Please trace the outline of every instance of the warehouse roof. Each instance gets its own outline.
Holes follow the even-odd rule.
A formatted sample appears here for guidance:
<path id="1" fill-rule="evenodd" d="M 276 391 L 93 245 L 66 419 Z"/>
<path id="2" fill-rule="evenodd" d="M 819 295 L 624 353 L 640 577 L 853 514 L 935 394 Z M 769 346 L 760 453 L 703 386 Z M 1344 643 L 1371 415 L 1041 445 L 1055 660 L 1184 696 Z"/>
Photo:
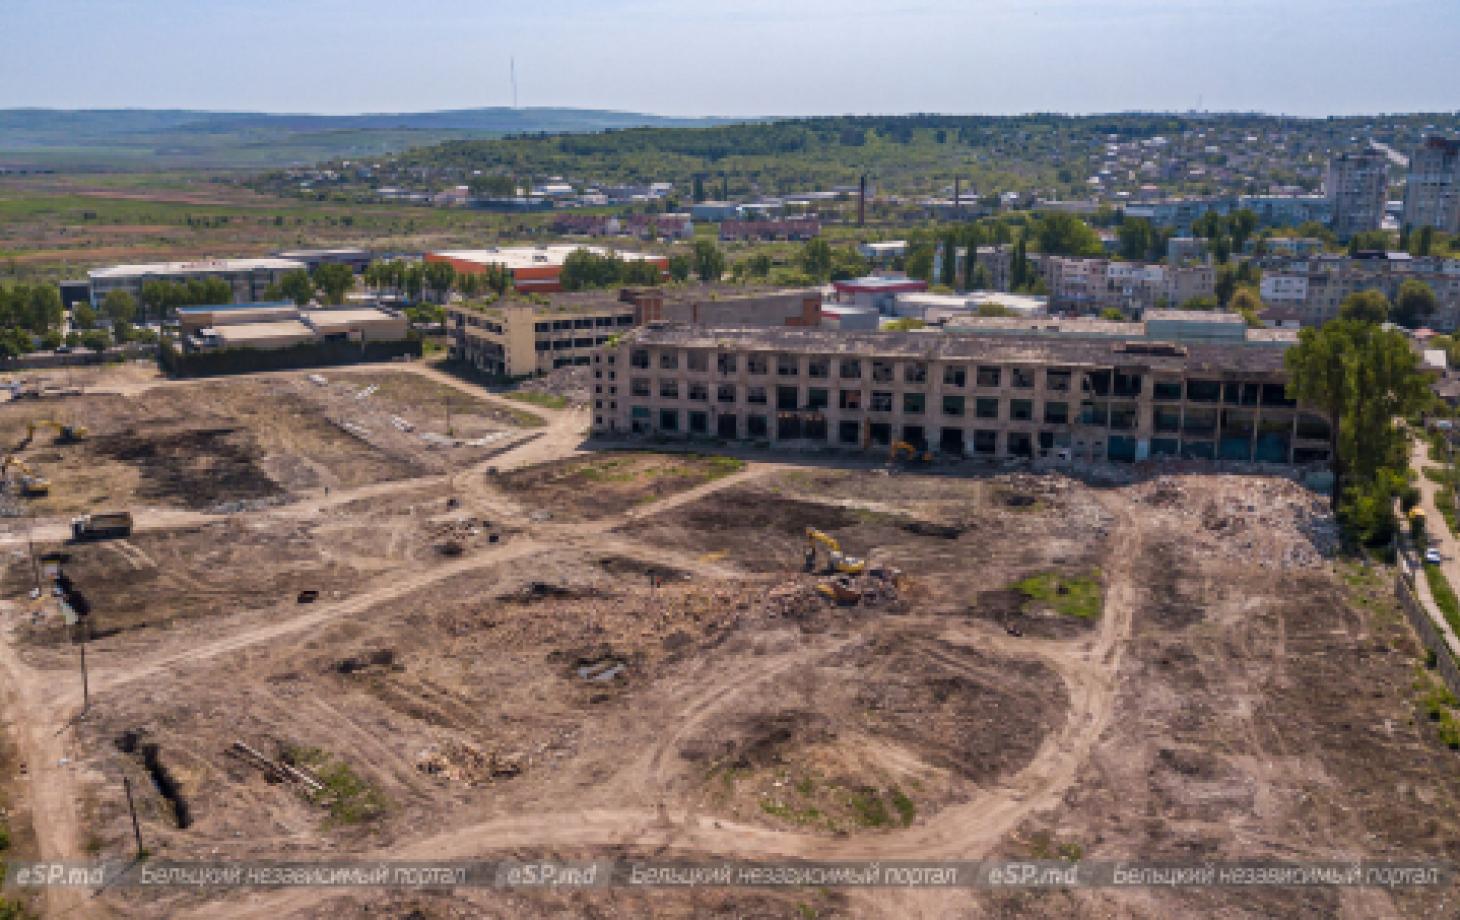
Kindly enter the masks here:
<path id="1" fill-rule="evenodd" d="M 89 271 L 87 276 L 94 278 L 129 277 L 147 275 L 182 275 L 265 270 L 287 271 L 307 268 L 302 262 L 279 258 L 258 258 L 254 259 L 216 259 L 185 262 L 168 262 L 120 265 Z"/>
<path id="2" fill-rule="evenodd" d="M 252 340 L 264 340 L 290 336 L 295 336 L 312 339 L 316 334 L 314 330 L 298 320 L 251 323 L 215 327 L 209 331 L 225 342 L 234 342 L 245 343 Z"/>
<path id="3" fill-rule="evenodd" d="M 528 268 L 561 267 L 569 255 L 580 249 L 585 249 L 597 255 L 614 255 L 625 261 L 640 261 L 665 258 L 656 254 L 611 250 L 605 247 L 568 244 L 557 244 L 539 247 L 508 247 L 468 250 L 446 250 L 429 253 L 430 256 L 484 265 L 499 265 L 515 271 Z"/>

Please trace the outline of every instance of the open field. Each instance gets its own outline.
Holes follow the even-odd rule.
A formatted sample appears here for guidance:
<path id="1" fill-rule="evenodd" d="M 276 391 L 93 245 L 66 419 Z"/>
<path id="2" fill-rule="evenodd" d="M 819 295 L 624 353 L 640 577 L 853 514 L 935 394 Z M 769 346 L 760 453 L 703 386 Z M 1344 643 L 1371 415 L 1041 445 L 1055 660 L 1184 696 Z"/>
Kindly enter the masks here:
<path id="1" fill-rule="evenodd" d="M 1205 475 L 1099 487 L 1058 475 L 898 473 L 640 451 L 578 453 L 583 414 L 533 405 L 543 425 L 513 426 L 513 402 L 483 395 L 425 368 L 333 374 L 323 386 L 297 374 L 175 384 L 40 403 L 92 429 L 85 443 L 26 447 L 56 482 L 135 510 L 142 525 L 130 539 L 65 547 L 67 572 L 89 601 L 90 710 L 82 718 L 73 635 L 44 601 L 25 600 L 32 577 L 21 528 L 8 525 L 0 683 L 16 753 L 30 768 L 7 789 L 22 853 L 126 858 L 132 836 L 120 779 L 132 778 L 147 846 L 155 858 L 432 859 L 674 857 L 688 859 L 879 859 L 1454 860 L 1460 857 L 1460 778 L 1442 730 L 1453 718 L 1392 600 L 1392 572 L 1336 559 L 1325 501 L 1284 479 Z M 43 909 L 64 916 L 1030 916 L 1429 917 L 1454 913 L 1454 887 L 1420 892 L 1317 889 L 986 892 L 800 890 L 340 892 L 47 891 Z M 857 603 L 830 604 L 804 565 L 804 527 L 821 528 L 883 573 L 856 578 Z M 450 394 L 453 424 L 509 433 L 501 448 L 431 448 L 370 420 L 395 415 L 442 427 Z M 229 753 L 234 741 L 318 779 L 318 790 Z M 348 407 L 377 438 L 352 436 L 328 420 Z M 52 534 L 67 505 L 38 506 L 37 533 Z M 23 406 L 0 406 L 0 436 L 13 439 Z M 123 436 L 154 446 L 120 450 Z"/>

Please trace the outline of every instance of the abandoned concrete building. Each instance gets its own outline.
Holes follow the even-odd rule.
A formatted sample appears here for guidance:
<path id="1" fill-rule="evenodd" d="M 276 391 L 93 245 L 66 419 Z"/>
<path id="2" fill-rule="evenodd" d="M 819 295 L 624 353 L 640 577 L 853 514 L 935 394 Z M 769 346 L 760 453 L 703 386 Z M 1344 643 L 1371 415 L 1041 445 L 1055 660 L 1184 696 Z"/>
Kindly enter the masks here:
<path id="1" fill-rule="evenodd" d="M 714 329 L 658 324 L 636 329 L 594 355 L 594 431 L 602 435 L 743 440 L 781 447 L 887 451 L 898 440 L 951 457 L 1044 458 L 1074 462 L 1139 461 L 1162 457 L 1322 466 L 1330 457 L 1327 419 L 1296 406 L 1285 394 L 1284 349 L 1235 342 L 1090 339 L 1056 336 L 851 333 L 781 328 Z"/>

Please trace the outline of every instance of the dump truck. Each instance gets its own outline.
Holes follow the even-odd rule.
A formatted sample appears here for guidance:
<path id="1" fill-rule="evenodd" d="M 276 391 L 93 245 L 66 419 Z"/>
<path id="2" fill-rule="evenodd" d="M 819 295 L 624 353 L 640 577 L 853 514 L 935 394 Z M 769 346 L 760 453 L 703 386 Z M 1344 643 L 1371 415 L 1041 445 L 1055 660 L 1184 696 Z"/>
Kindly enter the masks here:
<path id="1" fill-rule="evenodd" d="M 132 534 L 133 520 L 131 512 L 104 512 L 73 518 L 72 523 L 73 540 L 79 542 L 94 540 L 125 538 Z"/>

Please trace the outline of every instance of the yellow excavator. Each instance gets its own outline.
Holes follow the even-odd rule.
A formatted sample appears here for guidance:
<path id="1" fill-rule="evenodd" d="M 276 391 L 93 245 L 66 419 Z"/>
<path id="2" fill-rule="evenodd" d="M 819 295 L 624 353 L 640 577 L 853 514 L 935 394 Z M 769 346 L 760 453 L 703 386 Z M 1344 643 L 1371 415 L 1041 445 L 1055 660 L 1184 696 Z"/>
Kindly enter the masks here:
<path id="1" fill-rule="evenodd" d="M 933 459 L 931 452 L 921 451 L 915 446 L 909 442 L 900 440 L 893 443 L 889 452 L 888 462 L 893 463 L 900 460 L 915 461 L 920 461 L 924 463 L 930 463 Z"/>
<path id="2" fill-rule="evenodd" d="M 808 542 L 806 557 L 807 571 L 814 571 L 816 567 L 817 543 L 826 548 L 829 563 L 828 570 L 843 574 L 856 575 L 862 574 L 867 569 L 867 562 L 863 559 L 844 554 L 838 541 L 827 533 L 808 526 L 805 531 Z"/>
<path id="3" fill-rule="evenodd" d="M 50 481 L 44 477 L 36 474 L 32 468 L 22 460 L 12 455 L 7 457 L 0 465 L 0 474 L 8 484 L 11 480 L 14 471 L 13 477 L 18 486 L 19 494 L 26 497 L 42 497 L 50 494 Z"/>

